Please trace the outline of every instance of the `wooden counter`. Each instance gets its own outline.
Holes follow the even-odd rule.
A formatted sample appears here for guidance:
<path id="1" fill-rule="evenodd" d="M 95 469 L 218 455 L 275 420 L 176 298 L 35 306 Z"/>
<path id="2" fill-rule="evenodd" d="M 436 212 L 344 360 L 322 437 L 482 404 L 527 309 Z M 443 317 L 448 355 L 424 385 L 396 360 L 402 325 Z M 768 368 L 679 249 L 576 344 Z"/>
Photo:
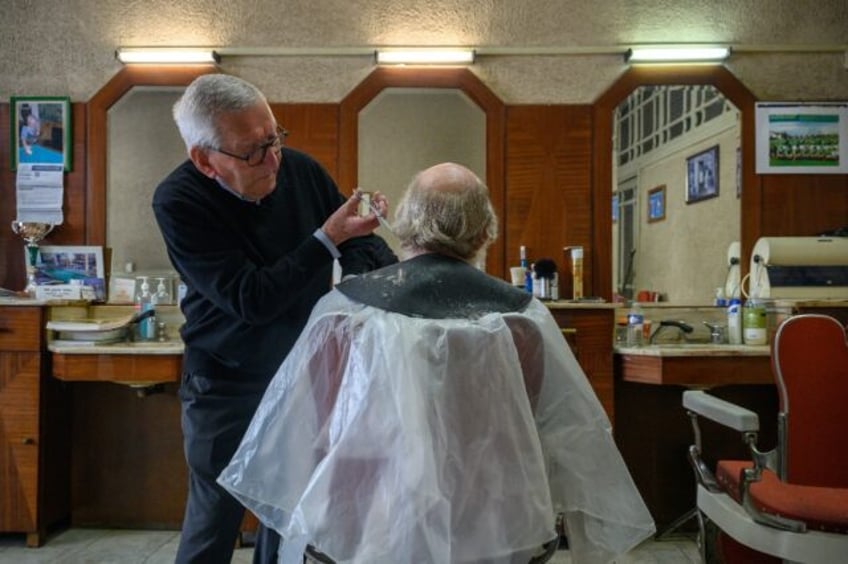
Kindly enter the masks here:
<path id="1" fill-rule="evenodd" d="M 690 422 L 682 406 L 682 392 L 689 388 L 710 388 L 710 393 L 748 408 L 759 414 L 761 423 L 760 444 L 769 449 L 776 439 L 777 396 L 770 367 L 769 346 L 686 344 L 615 348 L 615 395 L 616 417 L 619 424 L 615 428 L 616 441 L 634 480 L 655 520 L 659 532 L 663 532 L 695 506 L 695 481 L 687 457 L 688 448 L 694 441 Z M 702 427 L 704 441 L 714 459 L 745 457 L 745 451 L 737 433 L 706 422 Z M 693 530 L 695 523 L 691 521 L 683 524 L 684 529 Z"/>
<path id="2" fill-rule="evenodd" d="M 725 385 L 748 384 L 769 384 L 773 382 L 768 346 L 734 345 L 688 345 L 651 345 L 643 347 L 615 347 L 616 371 L 622 381 L 661 385 L 679 385 L 694 388 L 707 388 Z"/>
<path id="3" fill-rule="evenodd" d="M 584 301 L 555 301 L 546 303 L 587 377 L 598 398 L 605 409 L 612 424 L 615 425 L 613 354 L 612 346 L 615 304 Z"/>

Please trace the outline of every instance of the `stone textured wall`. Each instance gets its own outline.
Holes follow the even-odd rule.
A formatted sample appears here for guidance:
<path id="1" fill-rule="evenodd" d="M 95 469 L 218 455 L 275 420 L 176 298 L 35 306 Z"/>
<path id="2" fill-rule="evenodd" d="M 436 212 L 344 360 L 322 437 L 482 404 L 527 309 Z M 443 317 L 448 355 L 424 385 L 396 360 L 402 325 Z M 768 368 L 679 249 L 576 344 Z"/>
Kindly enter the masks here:
<path id="1" fill-rule="evenodd" d="M 735 53 L 727 66 L 759 99 L 812 100 L 848 99 L 848 72 L 844 64 L 848 25 L 848 3 L 844 0 L 594 0 L 431 0 L 427 2 L 411 0 L 181 0 L 4 0 L 0 20 L 0 101 L 14 95 L 70 96 L 74 102 L 85 102 L 121 68 L 113 53 L 118 46 L 208 46 L 306 48 L 389 45 L 467 45 L 493 47 L 560 48 L 624 47 L 637 43 L 680 42 L 723 42 L 762 50 Z M 482 56 L 472 68 L 506 103 L 592 103 L 626 68 L 621 55 Z M 225 57 L 222 70 L 246 78 L 264 89 L 271 100 L 282 102 L 337 102 L 374 67 L 370 57 L 251 57 Z M 835 46 L 843 52 L 805 52 L 811 46 Z M 775 52 L 771 46 L 798 48 L 796 53 Z"/>

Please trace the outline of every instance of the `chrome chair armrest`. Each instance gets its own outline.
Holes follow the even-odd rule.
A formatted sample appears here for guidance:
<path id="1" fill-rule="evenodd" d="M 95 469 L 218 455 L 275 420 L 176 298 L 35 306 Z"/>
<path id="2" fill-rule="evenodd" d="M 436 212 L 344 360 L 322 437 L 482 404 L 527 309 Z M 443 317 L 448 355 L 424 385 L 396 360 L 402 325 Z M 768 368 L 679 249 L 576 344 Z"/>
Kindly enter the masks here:
<path id="1" fill-rule="evenodd" d="M 744 443 L 747 445 L 753 466 L 744 470 L 739 486 L 739 497 L 748 514 L 757 522 L 780 529 L 801 532 L 806 529 L 803 522 L 764 513 L 752 503 L 750 491 L 751 484 L 761 480 L 763 470 L 768 469 L 778 474 L 779 462 L 779 450 L 760 451 L 756 445 L 759 422 L 758 415 L 752 411 L 698 390 L 690 390 L 683 393 L 683 405 L 690 417 L 695 435 L 695 444 L 689 448 L 689 459 L 699 483 L 710 491 L 715 492 L 723 491 L 713 473 L 701 459 L 701 438 L 697 418 L 701 416 L 742 433 Z"/>

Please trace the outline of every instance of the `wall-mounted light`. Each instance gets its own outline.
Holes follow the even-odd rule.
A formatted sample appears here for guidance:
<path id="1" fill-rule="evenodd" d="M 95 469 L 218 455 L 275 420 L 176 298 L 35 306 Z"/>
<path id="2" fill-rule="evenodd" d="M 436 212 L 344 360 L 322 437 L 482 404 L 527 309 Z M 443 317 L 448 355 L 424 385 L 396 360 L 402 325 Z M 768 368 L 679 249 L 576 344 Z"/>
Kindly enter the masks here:
<path id="1" fill-rule="evenodd" d="M 118 48 L 115 54 L 117 59 L 125 64 L 215 64 L 220 62 L 220 56 L 213 49 L 195 48 Z"/>
<path id="2" fill-rule="evenodd" d="M 420 48 L 418 49 L 377 49 L 376 54 L 376 63 L 382 65 L 456 65 L 473 64 L 475 57 L 474 49 Z"/>
<path id="3" fill-rule="evenodd" d="M 647 46 L 645 47 L 634 47 L 625 52 L 625 62 L 632 64 L 684 63 L 720 63 L 727 59 L 731 52 L 730 47 L 724 46 Z"/>

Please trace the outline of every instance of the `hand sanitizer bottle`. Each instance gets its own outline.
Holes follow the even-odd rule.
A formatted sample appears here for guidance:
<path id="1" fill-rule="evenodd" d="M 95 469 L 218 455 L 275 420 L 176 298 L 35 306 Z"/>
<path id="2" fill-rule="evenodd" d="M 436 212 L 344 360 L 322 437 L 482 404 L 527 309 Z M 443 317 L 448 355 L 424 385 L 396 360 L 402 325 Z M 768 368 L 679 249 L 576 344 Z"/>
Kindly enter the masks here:
<path id="1" fill-rule="evenodd" d="M 141 281 L 140 288 L 135 300 L 137 315 L 140 315 L 150 310 L 155 310 L 155 304 L 151 295 L 147 276 L 142 276 L 137 278 Z M 154 314 L 138 322 L 138 336 L 140 340 L 145 341 L 151 340 L 155 338 L 155 312 Z"/>
<path id="2" fill-rule="evenodd" d="M 167 304 L 171 303 L 171 298 L 170 294 L 167 290 L 164 277 L 156 278 L 158 282 L 156 292 L 153 297 L 156 305 L 163 304 Z"/>

